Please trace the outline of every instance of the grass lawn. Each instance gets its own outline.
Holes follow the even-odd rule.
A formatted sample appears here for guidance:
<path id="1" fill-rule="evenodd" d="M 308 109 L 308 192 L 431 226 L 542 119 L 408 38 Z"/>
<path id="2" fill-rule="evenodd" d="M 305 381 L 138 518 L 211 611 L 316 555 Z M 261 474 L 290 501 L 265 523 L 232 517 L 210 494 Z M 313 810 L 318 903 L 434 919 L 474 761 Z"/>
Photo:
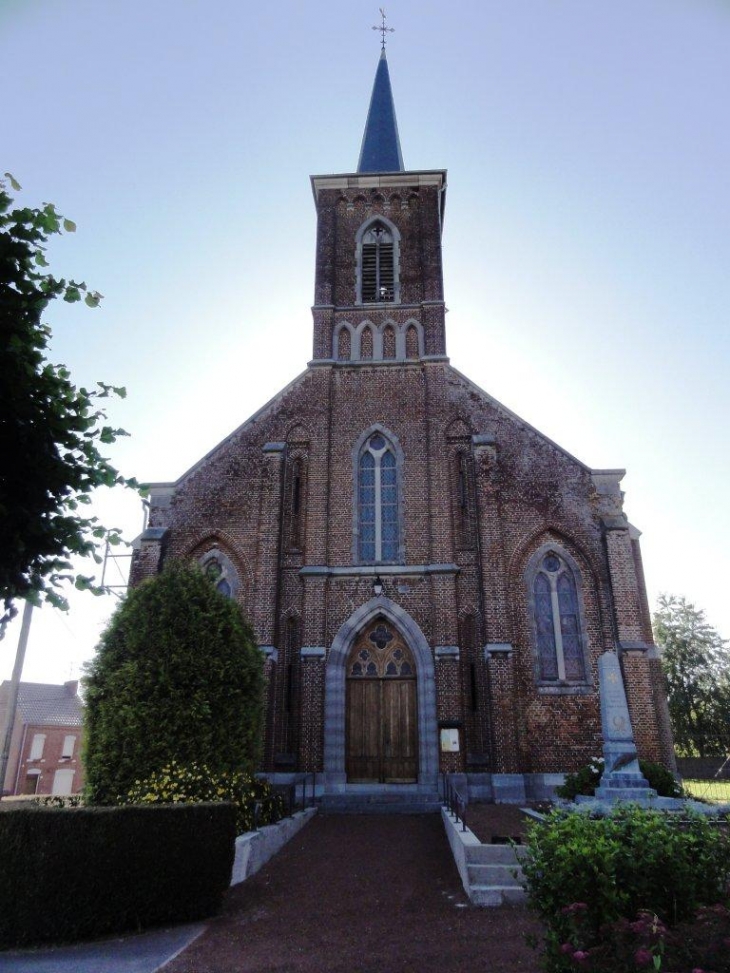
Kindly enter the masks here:
<path id="1" fill-rule="evenodd" d="M 730 781 L 724 780 L 700 780 L 684 779 L 682 783 L 684 787 L 692 796 L 716 803 L 730 803 Z"/>

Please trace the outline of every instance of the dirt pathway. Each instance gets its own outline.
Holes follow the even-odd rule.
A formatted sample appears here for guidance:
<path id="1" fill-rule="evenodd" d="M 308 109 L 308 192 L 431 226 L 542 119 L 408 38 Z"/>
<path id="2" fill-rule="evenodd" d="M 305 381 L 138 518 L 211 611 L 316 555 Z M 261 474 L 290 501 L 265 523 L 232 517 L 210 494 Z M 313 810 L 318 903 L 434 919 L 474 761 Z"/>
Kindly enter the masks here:
<path id="1" fill-rule="evenodd" d="M 470 906 L 464 893 L 438 815 L 412 816 L 317 816 L 259 874 L 227 893 L 224 915 L 212 922 L 207 932 L 164 969 L 164 973 L 431 973 L 518 973 L 538 973 L 538 954 L 524 943 L 526 932 L 540 933 L 538 923 L 522 908 L 481 909 Z"/>

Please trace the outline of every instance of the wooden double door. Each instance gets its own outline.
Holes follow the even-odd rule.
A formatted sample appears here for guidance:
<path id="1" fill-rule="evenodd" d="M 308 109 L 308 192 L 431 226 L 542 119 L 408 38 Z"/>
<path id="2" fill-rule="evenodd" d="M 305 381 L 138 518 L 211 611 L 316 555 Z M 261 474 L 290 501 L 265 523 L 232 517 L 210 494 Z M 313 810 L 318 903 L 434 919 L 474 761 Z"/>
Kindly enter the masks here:
<path id="1" fill-rule="evenodd" d="M 382 619 L 369 627 L 355 643 L 348 659 L 346 703 L 346 765 L 348 781 L 366 783 L 411 783 L 418 780 L 418 737 L 416 671 L 411 652 L 397 631 Z"/>

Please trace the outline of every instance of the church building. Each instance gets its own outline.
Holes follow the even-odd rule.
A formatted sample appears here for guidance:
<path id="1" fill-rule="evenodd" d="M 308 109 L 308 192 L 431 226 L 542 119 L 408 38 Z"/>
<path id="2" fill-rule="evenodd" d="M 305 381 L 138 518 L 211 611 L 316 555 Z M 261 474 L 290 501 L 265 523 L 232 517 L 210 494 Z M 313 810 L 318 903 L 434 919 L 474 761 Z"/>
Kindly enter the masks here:
<path id="1" fill-rule="evenodd" d="M 268 701 L 263 770 L 282 783 L 301 772 L 315 772 L 319 794 L 378 793 L 433 794 L 440 773 L 461 774 L 472 797 L 517 801 L 546 797 L 565 772 L 574 771 L 602 752 L 597 659 L 607 650 L 619 655 L 639 757 L 674 765 L 663 676 L 653 642 L 637 532 L 624 513 L 621 469 L 590 469 L 453 368 L 447 356 L 441 246 L 447 183 L 445 170 L 407 171 L 403 162 L 384 47 L 377 69 L 357 172 L 311 177 L 317 223 L 312 359 L 301 374 L 177 481 L 152 484 L 149 524 L 134 550 L 131 584 L 158 573 L 169 558 L 198 562 L 221 591 L 237 601 L 252 624 L 265 661 Z"/>

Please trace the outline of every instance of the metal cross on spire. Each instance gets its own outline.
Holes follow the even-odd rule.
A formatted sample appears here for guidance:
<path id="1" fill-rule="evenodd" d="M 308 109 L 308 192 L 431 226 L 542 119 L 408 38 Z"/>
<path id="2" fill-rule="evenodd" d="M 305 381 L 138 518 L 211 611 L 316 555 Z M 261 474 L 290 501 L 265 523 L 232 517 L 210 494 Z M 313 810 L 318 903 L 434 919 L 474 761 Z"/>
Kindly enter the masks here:
<path id="1" fill-rule="evenodd" d="M 379 26 L 373 26 L 372 29 L 381 32 L 382 40 L 382 49 L 384 52 L 386 45 L 386 34 L 389 32 L 394 32 L 396 28 L 386 27 L 386 14 L 384 8 L 379 8 L 382 19 L 382 24 Z"/>

